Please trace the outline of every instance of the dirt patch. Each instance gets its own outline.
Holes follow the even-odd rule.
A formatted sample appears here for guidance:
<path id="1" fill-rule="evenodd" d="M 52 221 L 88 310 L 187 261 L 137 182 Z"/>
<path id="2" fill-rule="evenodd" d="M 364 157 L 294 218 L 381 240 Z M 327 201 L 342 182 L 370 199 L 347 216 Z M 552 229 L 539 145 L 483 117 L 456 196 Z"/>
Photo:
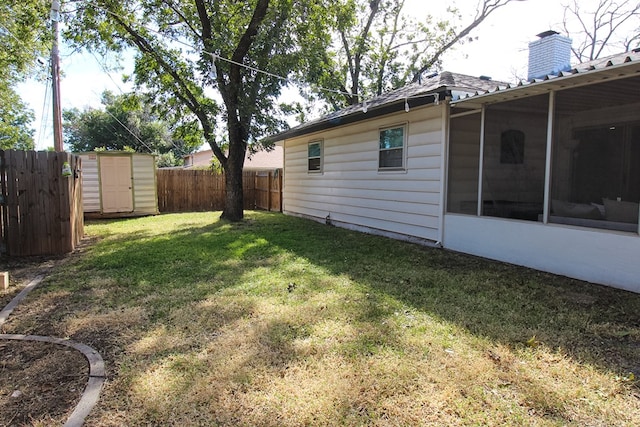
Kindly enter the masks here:
<path id="1" fill-rule="evenodd" d="M 40 257 L 18 258 L 10 258 L 3 255 L 0 259 L 0 271 L 9 271 L 9 288 L 5 290 L 0 289 L 0 309 L 4 308 L 13 298 L 16 295 L 37 276 L 50 272 L 55 266 L 64 261 L 66 257 Z"/>
<path id="2" fill-rule="evenodd" d="M 74 349 L 50 343 L 9 340 L 0 340 L 0 426 L 37 426 L 62 425 L 74 409 L 81 397 L 88 380 L 88 363 L 84 355 Z M 7 290 L 0 290 L 0 309 L 4 308 L 14 297 L 36 277 L 40 275 L 47 275 L 81 251 L 77 251 L 72 254 L 63 256 L 18 258 L 0 257 L 0 271 L 8 271 L 10 283 Z M 10 331 L 14 333 L 30 333 L 30 331 Z M 6 329 L 0 326 L 0 333 L 6 333 Z M 15 313 L 9 318 L 10 322 Z"/>
<path id="3" fill-rule="evenodd" d="M 72 349 L 49 343 L 0 340 L 0 425 L 7 426 L 42 425 L 59 425 L 64 423 L 81 397 L 83 391 L 88 379 L 88 363 L 82 354 Z"/>

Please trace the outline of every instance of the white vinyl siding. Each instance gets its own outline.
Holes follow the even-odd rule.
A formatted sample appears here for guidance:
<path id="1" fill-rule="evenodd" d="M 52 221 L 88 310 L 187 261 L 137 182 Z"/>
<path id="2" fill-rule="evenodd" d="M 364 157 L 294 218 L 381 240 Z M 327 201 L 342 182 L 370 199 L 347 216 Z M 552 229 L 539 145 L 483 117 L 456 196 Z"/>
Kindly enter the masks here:
<path id="1" fill-rule="evenodd" d="M 137 155 L 132 157 L 133 166 L 134 208 L 136 213 L 145 214 L 154 214 L 158 213 L 157 202 L 157 192 L 156 177 L 155 160 L 153 156 L 149 155 Z"/>
<path id="2" fill-rule="evenodd" d="M 640 239 L 634 234 L 553 224 L 546 225 L 540 222 L 506 220 L 501 218 L 483 217 L 455 214 L 446 214 L 445 219 L 445 230 L 444 247 L 448 249 L 515 264 L 591 282 L 628 290 L 636 293 L 640 292 L 640 265 L 637 261 L 637 255 L 640 251 Z"/>
<path id="3" fill-rule="evenodd" d="M 95 154 L 84 154 L 80 156 L 82 161 L 82 168 L 81 172 L 83 205 L 84 212 L 100 212 L 101 203 L 100 202 L 100 187 L 97 158 Z"/>
<path id="4" fill-rule="evenodd" d="M 438 237 L 442 210 L 440 205 L 442 137 L 442 107 L 430 107 L 395 114 L 326 131 L 310 136 L 323 141 L 322 175 L 310 175 L 307 169 L 309 136 L 285 140 L 285 152 L 284 197 L 283 208 L 285 213 L 312 217 L 323 221 L 328 215 L 333 223 L 350 225 L 436 241 Z M 380 130 L 398 126 L 398 122 L 403 123 L 405 136 L 404 170 L 400 173 L 380 173 L 379 162 Z"/>

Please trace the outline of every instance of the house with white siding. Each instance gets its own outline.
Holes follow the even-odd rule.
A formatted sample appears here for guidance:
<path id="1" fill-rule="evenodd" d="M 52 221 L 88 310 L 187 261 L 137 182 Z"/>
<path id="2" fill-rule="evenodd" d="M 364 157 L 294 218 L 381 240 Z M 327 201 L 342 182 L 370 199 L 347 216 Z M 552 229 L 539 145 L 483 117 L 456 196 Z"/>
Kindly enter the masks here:
<path id="1" fill-rule="evenodd" d="M 570 44 L 561 34 L 545 32 L 531 46 L 529 80 L 513 86 L 482 77 L 478 78 L 447 72 L 427 76 L 418 82 L 293 128 L 271 138 L 284 148 L 283 212 L 339 226 L 481 256 L 640 293 L 640 244 L 638 203 L 640 199 L 640 51 L 629 52 L 574 67 L 569 66 Z M 537 61 L 548 59 L 545 51 L 562 58 L 554 58 L 547 72 L 536 71 Z"/>
<path id="2" fill-rule="evenodd" d="M 258 171 L 273 170 L 282 168 L 283 160 L 283 151 L 281 146 L 276 146 L 269 150 L 262 149 L 252 152 L 250 149 L 246 154 L 243 169 L 247 171 Z M 183 156 L 183 168 L 206 168 L 211 167 L 214 160 L 214 155 L 212 149 L 207 149 Z"/>

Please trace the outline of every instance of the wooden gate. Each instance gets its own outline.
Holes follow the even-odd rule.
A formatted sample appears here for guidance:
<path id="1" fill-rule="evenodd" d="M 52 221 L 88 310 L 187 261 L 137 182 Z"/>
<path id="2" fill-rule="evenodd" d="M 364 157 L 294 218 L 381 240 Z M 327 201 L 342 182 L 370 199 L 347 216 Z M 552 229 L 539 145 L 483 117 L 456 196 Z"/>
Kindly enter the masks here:
<path id="1" fill-rule="evenodd" d="M 81 168 L 80 157 L 65 153 L 6 150 L 0 152 L 0 179 L 1 191 L 0 228 L 2 240 L 2 251 L 11 256 L 51 255 L 67 253 L 73 251 L 83 237 L 84 229 L 80 172 Z M 67 162 L 70 169 L 65 168 Z"/>
<path id="2" fill-rule="evenodd" d="M 254 179 L 254 193 L 255 207 L 259 209 L 282 212 L 282 174 L 280 169 L 276 169 L 275 171 L 261 171 L 255 172 Z"/>

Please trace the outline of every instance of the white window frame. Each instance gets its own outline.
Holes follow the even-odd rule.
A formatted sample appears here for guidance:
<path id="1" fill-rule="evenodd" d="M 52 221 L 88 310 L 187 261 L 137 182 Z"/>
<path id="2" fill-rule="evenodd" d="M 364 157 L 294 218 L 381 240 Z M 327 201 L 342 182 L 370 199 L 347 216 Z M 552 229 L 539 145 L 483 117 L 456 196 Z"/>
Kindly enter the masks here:
<path id="1" fill-rule="evenodd" d="M 310 174 L 317 174 L 323 172 L 324 160 L 324 145 L 323 140 L 315 140 L 307 142 L 307 172 Z M 309 156 L 309 151 L 310 147 L 315 144 L 319 144 L 320 152 L 319 156 Z M 319 159 L 319 169 L 309 169 L 309 161 L 313 159 Z"/>
<path id="2" fill-rule="evenodd" d="M 392 125 L 379 128 L 378 133 L 378 138 L 377 142 L 378 150 L 378 172 L 402 172 L 406 171 L 407 167 L 407 157 L 408 135 L 408 122 L 401 123 Z M 382 132 L 389 130 L 397 129 L 402 127 L 403 133 L 402 157 L 401 155 L 402 162 L 401 166 L 388 166 L 386 167 L 380 166 L 380 155 L 382 151 L 398 150 L 401 147 L 395 147 L 391 149 L 380 149 L 380 137 Z"/>

